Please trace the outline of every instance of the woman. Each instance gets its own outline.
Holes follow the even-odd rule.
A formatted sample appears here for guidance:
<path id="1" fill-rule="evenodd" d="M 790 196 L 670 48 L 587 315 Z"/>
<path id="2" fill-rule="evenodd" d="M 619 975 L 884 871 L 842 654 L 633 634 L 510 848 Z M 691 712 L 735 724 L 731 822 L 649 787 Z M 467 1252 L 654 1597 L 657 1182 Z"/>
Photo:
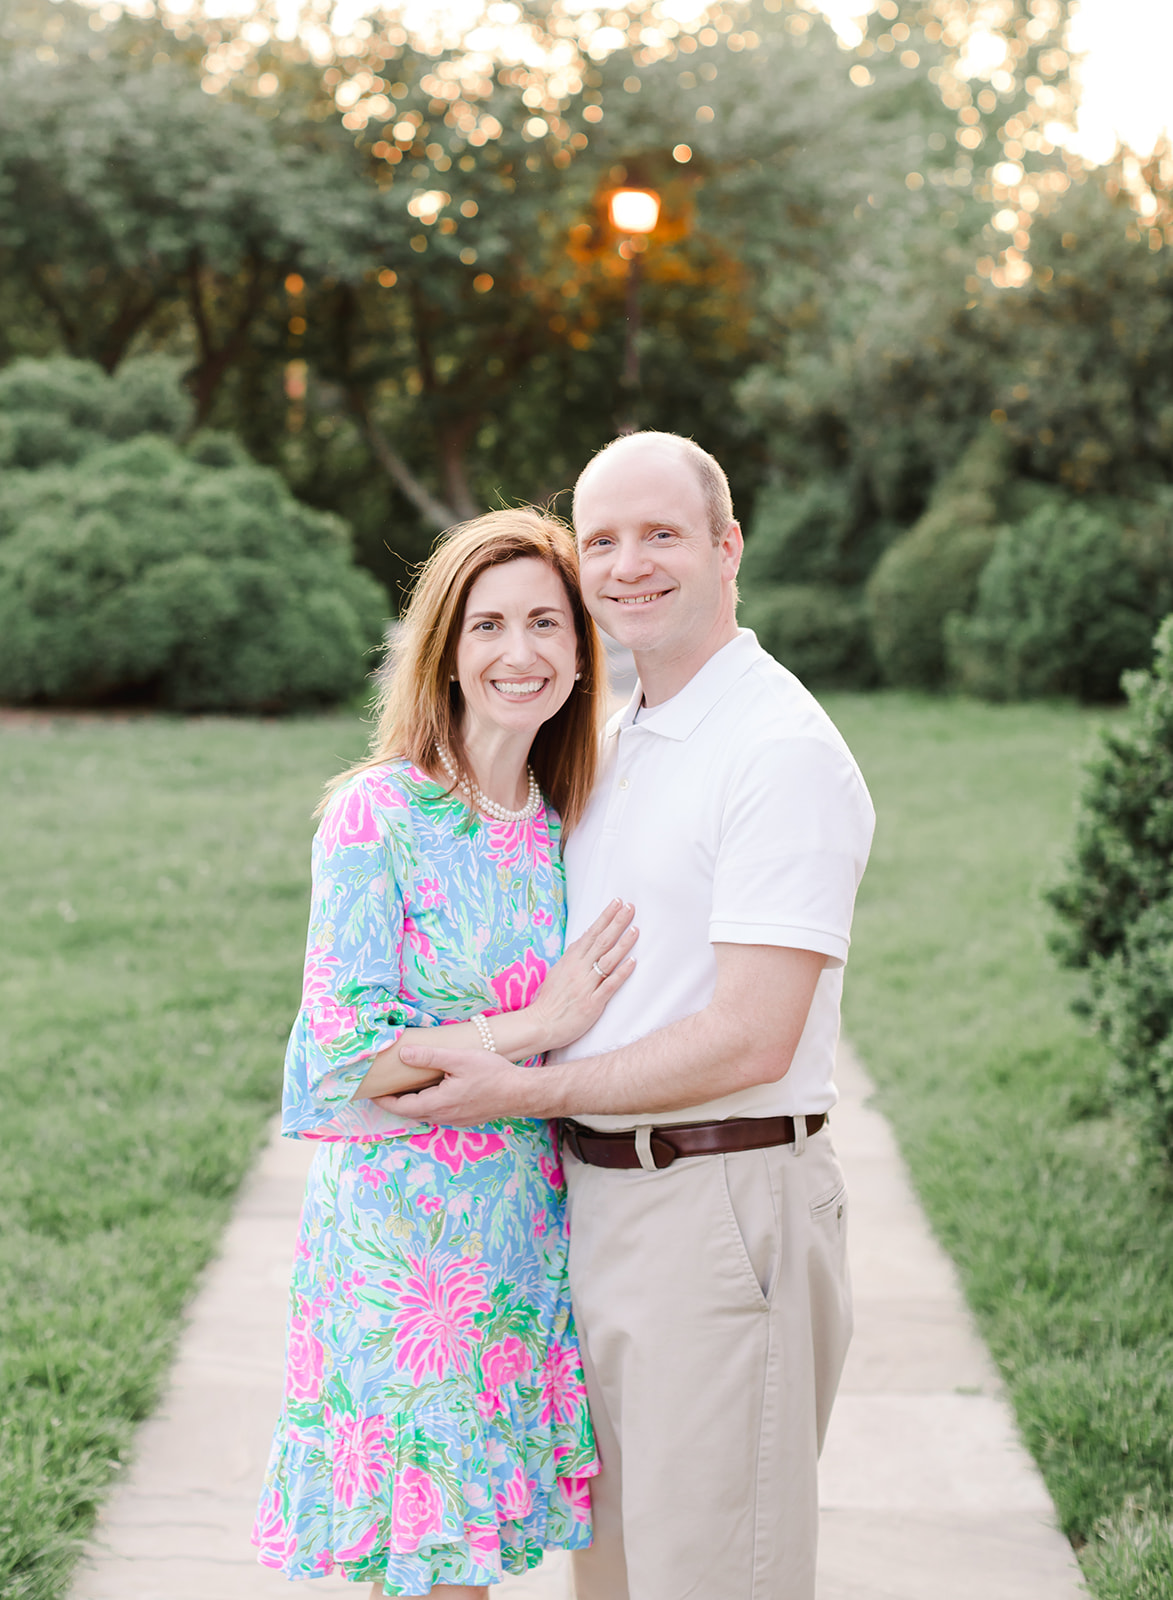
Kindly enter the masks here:
<path id="1" fill-rule="evenodd" d="M 371 1101 L 427 1079 L 398 1059 L 399 1044 L 442 1022 L 454 1047 L 486 1045 L 537 1067 L 542 1052 L 585 1032 L 632 969 L 630 910 L 617 904 L 560 960 L 565 910 L 558 840 L 580 814 L 593 783 L 602 653 L 579 594 L 573 542 L 563 528 L 530 510 L 504 510 L 453 530 L 426 565 L 403 623 L 369 758 L 334 783 L 316 839 L 303 1004 L 287 1050 L 283 1132 L 317 1140 L 296 1252 L 288 1340 L 286 1394 L 254 1534 L 260 1561 L 298 1579 L 340 1570 L 350 1581 L 374 1580 L 371 1595 L 485 1596 L 485 1586 L 538 1563 L 544 1549 L 582 1547 L 590 1538 L 586 1479 L 598 1471 L 567 1290 L 562 1175 L 549 1125 L 520 1119 L 462 1130 L 404 1124 Z"/>

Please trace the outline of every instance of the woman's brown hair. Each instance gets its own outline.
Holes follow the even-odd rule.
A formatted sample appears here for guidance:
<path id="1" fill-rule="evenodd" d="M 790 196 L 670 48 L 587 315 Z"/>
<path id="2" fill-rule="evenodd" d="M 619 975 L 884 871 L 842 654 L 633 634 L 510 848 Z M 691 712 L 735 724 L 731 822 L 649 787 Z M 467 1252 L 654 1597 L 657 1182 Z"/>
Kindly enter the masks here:
<path id="1" fill-rule="evenodd" d="M 328 794 L 354 774 L 399 756 L 435 775 L 438 767 L 437 746 L 446 748 L 461 778 L 472 779 L 460 731 L 462 700 L 458 683 L 453 682 L 459 636 L 469 591 L 484 570 L 522 559 L 538 559 L 558 574 L 567 592 L 576 631 L 578 680 L 564 705 L 538 729 L 530 753 L 530 764 L 542 790 L 570 830 L 583 812 L 595 779 L 600 718 L 605 705 L 603 652 L 597 632 L 583 605 L 574 540 L 564 525 L 530 507 L 494 511 L 448 530 L 424 564 L 380 677 L 376 724 L 368 757 L 331 780 Z"/>

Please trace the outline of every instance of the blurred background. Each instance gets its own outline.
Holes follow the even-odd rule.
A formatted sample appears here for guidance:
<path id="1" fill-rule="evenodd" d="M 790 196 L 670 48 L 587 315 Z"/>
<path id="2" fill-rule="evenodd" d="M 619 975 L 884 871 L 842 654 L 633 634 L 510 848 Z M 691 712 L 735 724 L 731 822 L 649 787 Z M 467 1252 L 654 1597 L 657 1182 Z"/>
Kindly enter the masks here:
<path id="1" fill-rule="evenodd" d="M 617 430 L 646 426 L 691 434 L 726 465 L 746 536 L 741 617 L 822 698 L 862 764 L 881 820 L 857 910 L 845 1015 L 934 1229 L 949 1254 L 1096 1600 L 1170 1600 L 1173 1584 L 1173 674 L 1173 600 L 1173 3 L 1169 0 L 670 0 L 610 5 L 581 0 L 5 0 L 0 7 L 0 1424 L 0 1598 L 57 1600 L 166 1375 L 185 1308 L 272 1122 L 304 945 L 311 813 L 326 780 L 363 752 L 369 677 L 419 564 L 442 529 L 485 508 L 531 499 L 566 515 L 578 470 Z"/>
<path id="2" fill-rule="evenodd" d="M 127 699 L 204 708 L 325 703 L 358 686 L 353 667 L 439 530 L 490 505 L 531 499 L 569 513 L 568 490 L 588 456 L 619 429 L 642 425 L 693 434 L 727 466 L 747 541 L 744 620 L 814 686 L 956 686 L 997 699 L 1056 693 L 1115 698 L 1121 669 L 1145 662 L 1156 620 L 1173 606 L 1173 350 L 1168 72 L 1173 20 L 1163 0 L 931 0 L 927 3 L 783 0 L 711 5 L 675 0 L 611 9 L 571 0 L 372 4 L 321 0 L 9 0 L 0 29 L 0 443 L 1 577 L 0 697 L 15 701 Z M 265 648 L 283 664 L 218 671 L 199 638 L 226 637 L 242 588 L 285 621 Z M 81 506 L 121 529 L 120 568 L 104 537 L 76 553 L 90 605 L 68 650 L 52 633 L 77 599 L 56 570 Z M 235 537 L 217 541 L 192 513 L 192 498 L 237 502 Z"/>

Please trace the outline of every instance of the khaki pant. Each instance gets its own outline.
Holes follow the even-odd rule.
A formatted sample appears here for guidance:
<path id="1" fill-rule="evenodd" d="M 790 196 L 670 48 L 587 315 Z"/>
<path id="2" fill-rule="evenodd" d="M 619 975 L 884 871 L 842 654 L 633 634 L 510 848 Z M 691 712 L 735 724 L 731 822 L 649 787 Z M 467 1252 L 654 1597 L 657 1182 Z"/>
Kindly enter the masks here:
<path id="1" fill-rule="evenodd" d="M 594 1544 L 574 1557 L 577 1600 L 813 1600 L 818 1517 L 817 1461 L 851 1332 L 851 1310 L 845 1246 L 846 1203 L 841 1171 L 826 1129 L 796 1146 L 681 1159 L 661 1171 L 617 1171 L 584 1166 L 568 1152 L 571 1287 L 603 1471 L 592 1483 Z"/>

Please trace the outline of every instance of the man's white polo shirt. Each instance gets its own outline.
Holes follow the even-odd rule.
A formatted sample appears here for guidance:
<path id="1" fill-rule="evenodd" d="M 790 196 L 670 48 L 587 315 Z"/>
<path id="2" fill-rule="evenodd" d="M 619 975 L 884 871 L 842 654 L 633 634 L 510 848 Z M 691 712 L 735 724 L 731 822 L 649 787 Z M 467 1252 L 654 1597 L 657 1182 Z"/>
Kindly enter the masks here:
<path id="1" fill-rule="evenodd" d="M 636 970 L 589 1032 L 554 1056 L 562 1061 L 613 1051 L 707 1006 L 716 981 L 715 943 L 764 944 L 818 951 L 828 956 L 803 1034 L 788 1072 L 780 1078 L 691 1108 L 633 1116 L 582 1115 L 582 1122 L 598 1128 L 828 1111 L 837 1098 L 832 1079 L 842 986 L 855 894 L 866 864 L 875 815 L 861 774 L 839 732 L 806 689 L 759 646 L 752 632 L 743 629 L 669 701 L 636 715 L 642 691 L 607 725 L 598 782 L 586 814 L 567 842 L 568 942 L 582 932 L 614 896 L 634 903 L 640 934 Z"/>

